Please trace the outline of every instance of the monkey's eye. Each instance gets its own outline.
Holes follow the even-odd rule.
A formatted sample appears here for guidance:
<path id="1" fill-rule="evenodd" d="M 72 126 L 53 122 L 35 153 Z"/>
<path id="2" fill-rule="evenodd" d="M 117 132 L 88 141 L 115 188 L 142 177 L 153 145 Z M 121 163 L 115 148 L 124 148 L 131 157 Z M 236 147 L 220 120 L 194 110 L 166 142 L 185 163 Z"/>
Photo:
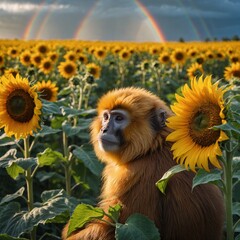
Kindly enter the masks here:
<path id="1" fill-rule="evenodd" d="M 125 118 L 121 115 L 117 115 L 115 118 L 115 120 L 119 122 L 123 120 Z"/>
<path id="2" fill-rule="evenodd" d="M 107 112 L 106 112 L 104 113 L 103 114 L 103 120 L 106 121 L 108 120 L 109 116 Z"/>

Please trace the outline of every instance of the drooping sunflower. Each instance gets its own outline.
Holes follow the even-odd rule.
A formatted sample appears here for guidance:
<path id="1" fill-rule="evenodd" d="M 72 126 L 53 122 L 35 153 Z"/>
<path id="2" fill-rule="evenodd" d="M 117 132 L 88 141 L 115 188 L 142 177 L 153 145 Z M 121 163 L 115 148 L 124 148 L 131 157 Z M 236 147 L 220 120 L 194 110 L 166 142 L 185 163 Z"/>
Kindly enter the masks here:
<path id="1" fill-rule="evenodd" d="M 227 135 L 221 130 L 213 130 L 211 127 L 225 123 L 225 117 L 223 113 L 224 106 L 223 95 L 226 90 L 219 87 L 217 82 L 213 84 L 212 83 L 211 75 L 204 78 L 201 76 L 198 80 L 195 78 L 191 80 L 191 84 L 190 88 L 186 83 L 182 89 L 182 96 L 176 94 L 176 98 L 177 102 L 170 107 L 176 115 L 168 118 L 167 126 L 174 131 L 168 135 L 167 140 L 173 142 L 172 149 L 175 160 L 180 164 L 184 164 L 186 168 L 190 167 L 191 170 L 195 171 L 196 166 L 209 171 L 209 167 L 208 165 L 209 161 L 214 166 L 218 168 L 222 168 L 217 157 L 223 155 L 219 146 L 219 142 L 223 141 L 228 139 Z"/>
<path id="2" fill-rule="evenodd" d="M 97 65 L 94 63 L 90 63 L 86 65 L 87 72 L 91 74 L 95 79 L 99 79 L 101 72 L 101 67 Z"/>
<path id="3" fill-rule="evenodd" d="M 233 63 L 229 66 L 225 68 L 224 72 L 224 76 L 226 80 L 232 80 L 230 79 L 235 78 L 240 79 L 240 64 L 238 61 L 237 63 Z"/>
<path id="4" fill-rule="evenodd" d="M 190 67 L 187 70 L 187 74 L 190 80 L 191 79 L 195 77 L 200 77 L 203 73 L 204 72 L 203 69 L 202 65 L 195 62 L 196 63 L 192 63 Z"/>
<path id="5" fill-rule="evenodd" d="M 77 73 L 77 66 L 74 62 L 70 61 L 65 61 L 67 62 L 61 62 L 59 66 L 58 65 L 58 69 L 59 71 L 61 76 L 67 79 L 71 78 L 73 76 Z"/>
<path id="6" fill-rule="evenodd" d="M 0 128 L 4 128 L 5 133 L 10 137 L 14 135 L 16 139 L 23 138 L 33 134 L 36 130 L 40 128 L 40 124 L 39 126 L 42 104 L 38 97 L 35 87 L 31 87 L 27 79 L 22 77 L 18 74 L 15 78 L 13 75 L 4 76 L 1 78 L 0 99 Z"/>
<path id="7" fill-rule="evenodd" d="M 58 87 L 55 86 L 57 85 L 49 80 L 46 82 L 47 81 L 37 82 L 36 85 L 37 90 L 39 93 L 41 98 L 42 98 L 49 101 L 53 102 L 57 100 Z"/>

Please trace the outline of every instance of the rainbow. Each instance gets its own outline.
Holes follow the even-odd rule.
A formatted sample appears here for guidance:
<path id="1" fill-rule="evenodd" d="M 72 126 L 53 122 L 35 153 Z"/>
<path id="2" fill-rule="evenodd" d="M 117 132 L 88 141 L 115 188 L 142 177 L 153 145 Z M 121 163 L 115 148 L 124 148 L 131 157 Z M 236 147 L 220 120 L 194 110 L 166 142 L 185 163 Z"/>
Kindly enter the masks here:
<path id="1" fill-rule="evenodd" d="M 156 33 L 158 37 L 160 42 L 165 42 L 167 41 L 165 37 L 163 32 L 158 24 L 154 18 L 150 13 L 148 9 L 147 10 L 146 6 L 142 4 L 139 0 L 135 0 L 136 5 L 137 5 L 143 14 L 145 16 L 146 16 L 148 22 L 153 31 L 154 32 Z"/>
<path id="2" fill-rule="evenodd" d="M 24 33 L 23 31 L 22 39 L 27 40 L 29 39 L 33 28 L 35 24 L 35 23 L 40 16 L 41 11 L 43 8 L 45 4 L 46 0 L 43 0 L 39 5 L 39 6 L 35 12 L 32 16 L 30 20 L 25 28 Z"/>
<path id="3" fill-rule="evenodd" d="M 87 20 L 93 13 L 98 3 L 98 0 L 93 4 L 93 5 L 87 12 L 83 18 L 84 19 L 81 19 L 76 30 L 73 35 L 74 40 L 75 39 L 78 39 L 79 36 L 83 27 Z"/>
<path id="4" fill-rule="evenodd" d="M 157 36 L 159 41 L 161 42 L 165 42 L 167 41 L 165 37 L 163 32 L 154 18 L 150 13 L 148 9 L 138 0 L 133 0 L 133 1 L 136 5 L 142 14 L 147 20 L 148 22 L 148 27 L 149 25 L 151 29 Z M 98 3 L 98 1 L 96 1 L 96 2 L 89 10 L 84 17 L 79 23 L 77 28 L 73 36 L 74 39 L 78 39 L 80 35 L 82 30 L 88 19 L 93 13 Z"/>

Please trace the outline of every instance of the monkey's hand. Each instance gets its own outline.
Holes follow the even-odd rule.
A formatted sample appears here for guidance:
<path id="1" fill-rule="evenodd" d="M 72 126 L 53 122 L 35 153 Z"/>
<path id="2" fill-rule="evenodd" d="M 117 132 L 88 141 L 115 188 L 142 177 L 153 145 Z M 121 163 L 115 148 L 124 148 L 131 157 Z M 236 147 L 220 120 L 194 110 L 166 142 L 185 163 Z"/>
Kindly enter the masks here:
<path id="1" fill-rule="evenodd" d="M 87 225 L 84 229 L 74 233 L 70 236 L 67 239 L 66 235 L 68 226 L 67 224 L 63 232 L 62 239 L 65 240 L 65 239 L 70 240 L 113 240 L 115 239 L 114 234 L 115 236 L 115 231 L 114 227 L 106 223 L 97 221 L 98 222 L 91 223 Z"/>

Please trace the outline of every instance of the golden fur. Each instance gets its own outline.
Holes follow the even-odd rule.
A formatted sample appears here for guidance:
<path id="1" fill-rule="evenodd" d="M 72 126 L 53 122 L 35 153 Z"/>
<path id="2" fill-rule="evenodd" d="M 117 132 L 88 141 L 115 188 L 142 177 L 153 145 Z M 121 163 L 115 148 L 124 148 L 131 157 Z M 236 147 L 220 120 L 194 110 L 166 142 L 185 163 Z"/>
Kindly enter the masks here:
<path id="1" fill-rule="evenodd" d="M 106 164 L 103 174 L 103 185 L 99 205 L 102 208 L 107 211 L 109 206 L 113 206 L 119 202 L 122 206 L 119 222 L 124 223 L 129 216 L 134 213 L 140 213 L 145 215 L 154 221 L 159 230 L 162 240 L 220 240 L 222 235 L 224 210 L 221 191 L 215 186 L 208 184 L 198 186 L 192 191 L 192 180 L 195 174 L 185 171 L 176 175 L 170 179 L 166 191 L 166 195 L 162 194 L 156 187 L 155 184 L 169 168 L 175 165 L 170 149 L 172 145 L 164 140 L 170 131 L 166 126 L 157 133 L 152 129 L 150 121 L 150 116 L 155 109 L 163 109 L 167 112 L 167 116 L 173 115 L 168 107 L 157 97 L 146 90 L 135 88 L 124 88 L 109 92 L 100 99 L 97 110 L 99 117 L 105 109 L 111 110 L 114 109 L 124 109 L 129 112 L 131 121 L 129 126 L 124 131 L 125 143 L 117 153 L 104 152 L 99 147 L 97 139 L 98 134 L 101 128 L 101 119 L 97 116 L 91 126 L 91 138 L 96 154 L 100 160 Z M 114 240 L 114 227 L 97 221 L 87 225 L 84 229 L 77 231 L 67 239 L 71 240 Z M 67 224 L 63 232 L 63 239 L 66 239 Z"/>

